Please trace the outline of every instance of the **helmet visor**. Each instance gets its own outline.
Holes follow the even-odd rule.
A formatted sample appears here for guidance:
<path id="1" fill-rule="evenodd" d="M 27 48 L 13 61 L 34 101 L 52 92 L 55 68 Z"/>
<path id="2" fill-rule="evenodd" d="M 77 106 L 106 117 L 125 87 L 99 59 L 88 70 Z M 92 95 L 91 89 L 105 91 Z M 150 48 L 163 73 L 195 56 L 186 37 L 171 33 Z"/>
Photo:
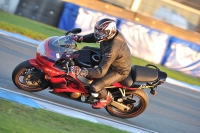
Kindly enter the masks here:
<path id="1" fill-rule="evenodd" d="M 95 28 L 94 35 L 97 40 L 102 40 L 100 39 L 104 38 L 105 34 L 106 35 L 104 30 L 100 30 Z"/>

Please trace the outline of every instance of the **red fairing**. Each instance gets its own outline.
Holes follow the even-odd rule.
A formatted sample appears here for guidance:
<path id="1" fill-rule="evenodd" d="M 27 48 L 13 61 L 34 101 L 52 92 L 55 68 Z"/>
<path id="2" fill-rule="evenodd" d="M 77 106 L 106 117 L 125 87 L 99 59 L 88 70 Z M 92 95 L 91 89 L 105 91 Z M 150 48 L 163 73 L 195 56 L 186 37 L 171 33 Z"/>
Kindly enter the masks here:
<path id="1" fill-rule="evenodd" d="M 88 92 L 80 81 L 77 79 L 75 74 L 71 73 L 67 74 L 69 75 L 65 75 L 61 76 L 64 78 L 51 77 L 51 82 L 54 88 L 54 91 L 52 91 L 58 93 L 61 92 L 73 92 L 88 93 Z"/>
<path id="2" fill-rule="evenodd" d="M 124 86 L 123 85 L 117 82 L 115 83 L 112 84 L 112 85 L 120 88 Z"/>
<path id="3" fill-rule="evenodd" d="M 138 88 L 127 88 L 127 90 L 138 90 Z"/>
<path id="4" fill-rule="evenodd" d="M 38 63 L 37 59 L 30 59 L 29 61 L 31 65 L 35 67 L 35 68 L 39 68 L 37 69 L 41 68 L 41 67 L 40 63 Z"/>

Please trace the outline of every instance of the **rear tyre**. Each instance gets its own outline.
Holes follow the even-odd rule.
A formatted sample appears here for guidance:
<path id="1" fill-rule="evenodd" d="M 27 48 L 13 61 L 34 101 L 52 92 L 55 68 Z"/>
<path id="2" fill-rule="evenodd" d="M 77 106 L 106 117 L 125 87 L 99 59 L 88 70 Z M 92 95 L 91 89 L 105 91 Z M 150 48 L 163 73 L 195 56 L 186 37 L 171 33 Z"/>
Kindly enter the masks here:
<path id="1" fill-rule="evenodd" d="M 148 94 L 143 90 L 137 90 L 132 93 L 133 97 L 132 100 L 136 101 L 133 103 L 129 103 L 125 101 L 124 101 L 123 105 L 124 103 L 125 105 L 130 107 L 131 109 L 127 111 L 123 111 L 118 109 L 115 107 L 111 105 L 106 106 L 106 111 L 110 114 L 117 117 L 122 118 L 130 118 L 135 117 L 139 115 L 144 112 L 148 105 L 149 101 Z"/>
<path id="2" fill-rule="evenodd" d="M 12 76 L 13 83 L 20 89 L 31 92 L 35 92 L 43 90 L 49 87 L 49 81 L 46 80 L 44 76 L 44 73 L 34 67 L 30 64 L 28 60 L 21 63 L 17 66 L 15 68 L 13 71 Z"/>

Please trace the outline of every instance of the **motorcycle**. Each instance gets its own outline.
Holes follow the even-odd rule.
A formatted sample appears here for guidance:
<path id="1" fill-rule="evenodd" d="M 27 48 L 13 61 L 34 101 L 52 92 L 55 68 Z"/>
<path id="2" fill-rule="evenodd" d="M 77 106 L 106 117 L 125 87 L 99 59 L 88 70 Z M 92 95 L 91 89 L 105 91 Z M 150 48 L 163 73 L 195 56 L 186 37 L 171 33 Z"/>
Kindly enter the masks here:
<path id="1" fill-rule="evenodd" d="M 90 89 L 90 85 L 94 79 L 88 79 L 84 77 L 78 76 L 74 70 L 76 66 L 88 68 L 92 68 L 97 67 L 101 59 L 98 49 L 92 49 L 85 47 L 79 50 L 77 48 L 77 44 L 74 40 L 74 36 L 82 31 L 80 30 L 82 29 L 76 28 L 69 31 L 63 36 L 53 36 L 46 39 L 39 44 L 36 51 L 36 58 L 30 59 L 21 63 L 15 67 L 12 74 L 12 78 L 13 82 L 18 88 L 26 91 L 33 92 L 41 91 L 45 89 L 48 89 L 50 93 L 67 98 L 68 98 L 84 103 L 90 104 L 97 101 L 99 98 L 94 98 L 89 94 Z M 145 66 L 133 65 L 130 73 L 127 78 L 122 81 L 113 84 L 105 87 L 113 96 L 113 101 L 108 105 L 105 108 L 108 113 L 114 116 L 121 118 L 130 118 L 135 117 L 139 115 L 144 112 L 148 105 L 149 101 L 148 95 L 144 89 L 150 89 L 150 93 L 154 95 L 156 93 L 155 88 L 159 85 L 163 84 L 167 78 L 167 74 L 159 70 L 156 66 L 149 64 Z"/>

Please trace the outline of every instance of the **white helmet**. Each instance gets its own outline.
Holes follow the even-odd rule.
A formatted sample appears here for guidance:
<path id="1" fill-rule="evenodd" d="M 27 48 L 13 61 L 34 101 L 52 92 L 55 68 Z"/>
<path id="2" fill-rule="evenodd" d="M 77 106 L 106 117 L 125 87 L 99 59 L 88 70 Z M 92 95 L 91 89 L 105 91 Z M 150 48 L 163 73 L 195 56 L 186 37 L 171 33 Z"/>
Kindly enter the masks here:
<path id="1" fill-rule="evenodd" d="M 111 19 L 105 18 L 106 19 L 102 19 L 96 22 L 94 29 L 94 36 L 97 42 L 101 42 L 106 41 L 111 39 L 115 36 L 117 32 L 116 25 L 115 21 Z"/>

